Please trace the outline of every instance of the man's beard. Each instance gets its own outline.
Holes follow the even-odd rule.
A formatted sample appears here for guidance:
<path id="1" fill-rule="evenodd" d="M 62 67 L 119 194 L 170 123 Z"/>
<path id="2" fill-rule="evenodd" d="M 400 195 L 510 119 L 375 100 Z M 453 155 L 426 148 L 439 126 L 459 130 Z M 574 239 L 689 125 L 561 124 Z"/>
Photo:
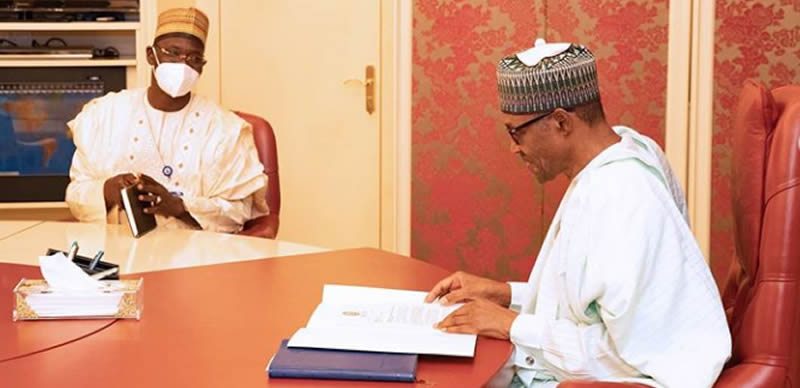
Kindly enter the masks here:
<path id="1" fill-rule="evenodd" d="M 555 178 L 548 171 L 544 169 L 542 164 L 535 161 L 531 161 L 527 159 L 524 155 L 521 155 L 522 160 L 524 161 L 529 171 L 533 173 L 539 183 L 543 184 Z"/>

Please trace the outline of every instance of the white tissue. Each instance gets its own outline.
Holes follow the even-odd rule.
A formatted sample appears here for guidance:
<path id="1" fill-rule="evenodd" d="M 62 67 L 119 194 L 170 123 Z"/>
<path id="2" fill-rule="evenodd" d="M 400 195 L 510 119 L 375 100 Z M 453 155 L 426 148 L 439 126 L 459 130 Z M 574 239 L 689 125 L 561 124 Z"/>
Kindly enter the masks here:
<path id="1" fill-rule="evenodd" d="M 64 290 L 89 290 L 98 289 L 104 286 L 97 280 L 93 279 L 74 263 L 68 260 L 64 254 L 60 252 L 50 256 L 40 256 L 39 260 L 41 272 L 45 280 L 53 291 Z"/>
<path id="2" fill-rule="evenodd" d="M 533 66 L 539 63 L 543 59 L 557 55 L 565 51 L 570 47 L 570 43 L 547 43 L 542 39 L 537 39 L 534 47 L 520 53 L 516 54 L 517 58 L 527 66 Z"/>

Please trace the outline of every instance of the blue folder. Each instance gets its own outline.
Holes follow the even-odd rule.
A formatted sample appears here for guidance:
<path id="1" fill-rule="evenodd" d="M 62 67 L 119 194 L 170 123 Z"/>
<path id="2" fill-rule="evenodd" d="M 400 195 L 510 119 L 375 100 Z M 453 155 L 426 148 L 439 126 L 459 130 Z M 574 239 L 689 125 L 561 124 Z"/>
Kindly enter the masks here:
<path id="1" fill-rule="evenodd" d="M 288 340 L 284 339 L 278 351 L 267 368 L 269 378 L 290 378 L 389 381 L 411 382 L 415 381 L 418 355 L 414 354 L 400 354 L 367 352 L 287 347 Z"/>

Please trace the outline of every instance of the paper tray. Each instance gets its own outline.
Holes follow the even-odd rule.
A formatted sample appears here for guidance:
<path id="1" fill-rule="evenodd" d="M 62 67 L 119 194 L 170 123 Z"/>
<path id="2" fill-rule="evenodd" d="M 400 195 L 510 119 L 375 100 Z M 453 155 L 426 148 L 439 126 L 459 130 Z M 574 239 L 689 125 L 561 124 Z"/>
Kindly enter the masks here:
<path id="1" fill-rule="evenodd" d="M 100 281 L 110 286 L 110 292 L 105 292 L 105 294 L 121 293 L 121 298 L 115 313 L 104 315 L 41 315 L 32 309 L 27 302 L 27 298 L 32 295 L 44 295 L 53 293 L 46 281 L 42 279 L 23 279 L 14 287 L 14 309 L 12 315 L 13 321 L 28 320 L 71 319 L 134 319 L 139 320 L 142 314 L 144 297 L 143 284 L 143 279 L 117 280 Z"/>

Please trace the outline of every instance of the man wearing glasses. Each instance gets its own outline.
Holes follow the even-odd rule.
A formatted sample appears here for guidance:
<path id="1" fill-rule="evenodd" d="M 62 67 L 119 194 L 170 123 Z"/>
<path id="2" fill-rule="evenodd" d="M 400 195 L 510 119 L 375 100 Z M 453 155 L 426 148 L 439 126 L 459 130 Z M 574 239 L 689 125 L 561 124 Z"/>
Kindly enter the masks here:
<path id="1" fill-rule="evenodd" d="M 587 48 L 573 44 L 548 44 L 539 40 L 533 49 L 501 59 L 497 67 L 498 87 L 505 125 L 512 139 L 511 149 L 542 184 L 564 173 L 571 181 L 549 229 L 528 281 L 503 283 L 460 272 L 443 279 L 428 293 L 427 302 L 465 303 L 436 326 L 449 333 L 475 333 L 512 341 L 515 352 L 491 385 L 519 387 L 555 387 L 564 380 L 590 380 L 635 382 L 656 387 L 711 387 L 731 353 L 731 341 L 723 307 L 713 277 L 686 222 L 683 195 L 661 151 L 652 140 L 626 127 L 611 127 L 605 120 L 598 90 L 595 58 Z"/>
<path id="2" fill-rule="evenodd" d="M 195 8 L 179 8 L 165 11 L 159 15 L 155 41 L 147 50 L 148 63 L 153 67 L 151 85 L 147 88 L 111 93 L 88 103 L 77 117 L 68 124 L 73 134 L 76 150 L 70 170 L 71 182 L 67 188 L 66 199 L 74 216 L 84 222 L 120 222 L 120 189 L 136 184 L 141 192 L 139 200 L 153 204 L 144 211 L 156 215 L 157 225 L 175 228 L 197 228 L 226 232 L 238 232 L 247 220 L 268 213 L 265 198 L 266 179 L 255 146 L 250 125 L 235 115 L 212 102 L 190 92 L 205 66 L 204 47 L 209 25 L 207 16 Z"/>

